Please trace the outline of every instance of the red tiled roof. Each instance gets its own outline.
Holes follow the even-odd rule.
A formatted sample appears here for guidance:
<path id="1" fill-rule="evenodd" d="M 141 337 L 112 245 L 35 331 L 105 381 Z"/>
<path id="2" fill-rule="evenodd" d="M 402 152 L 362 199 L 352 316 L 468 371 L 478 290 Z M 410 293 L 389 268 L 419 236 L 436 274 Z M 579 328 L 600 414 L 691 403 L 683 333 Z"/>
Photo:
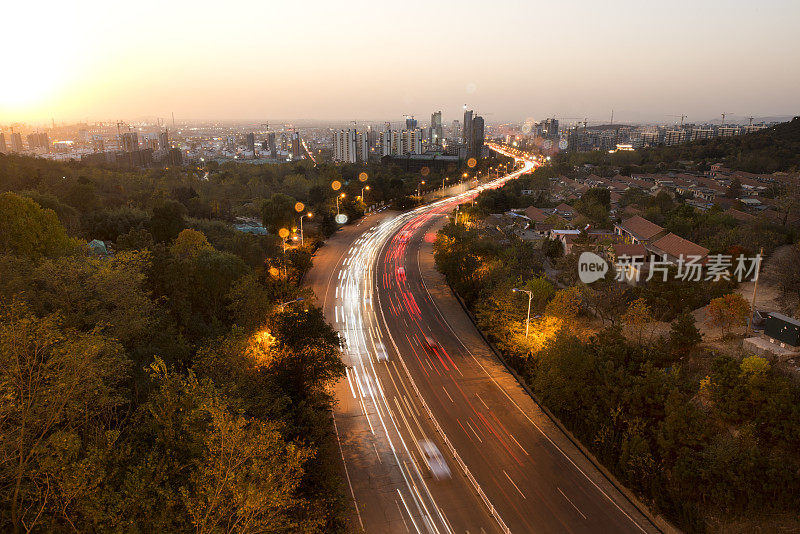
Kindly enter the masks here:
<path id="1" fill-rule="evenodd" d="M 746 222 L 754 220 L 756 218 L 753 215 L 745 212 L 743 212 L 734 208 L 728 208 L 724 213 L 732 217 L 738 221 Z"/>
<path id="2" fill-rule="evenodd" d="M 574 213 L 574 211 L 572 207 L 564 203 L 560 203 L 555 209 L 560 212 L 573 213 Z"/>
<path id="3" fill-rule="evenodd" d="M 535 222 L 543 222 L 549 216 L 540 209 L 533 206 L 529 206 L 531 207 L 526 208 L 524 212 L 526 216 L 530 219 Z"/>
<path id="4" fill-rule="evenodd" d="M 677 257 L 683 256 L 685 258 L 692 256 L 698 256 L 702 258 L 708 255 L 709 250 L 701 246 L 672 233 L 670 233 L 650 244 L 651 246 L 669 254 L 670 256 Z"/>
<path id="5" fill-rule="evenodd" d="M 620 256 L 637 257 L 646 257 L 646 250 L 643 244 L 631 244 L 619 243 L 613 245 L 614 254 L 618 259 Z"/>
<path id="6" fill-rule="evenodd" d="M 619 226 L 623 229 L 642 239 L 649 239 L 664 231 L 664 228 L 637 215 L 635 216 L 623 221 Z"/>

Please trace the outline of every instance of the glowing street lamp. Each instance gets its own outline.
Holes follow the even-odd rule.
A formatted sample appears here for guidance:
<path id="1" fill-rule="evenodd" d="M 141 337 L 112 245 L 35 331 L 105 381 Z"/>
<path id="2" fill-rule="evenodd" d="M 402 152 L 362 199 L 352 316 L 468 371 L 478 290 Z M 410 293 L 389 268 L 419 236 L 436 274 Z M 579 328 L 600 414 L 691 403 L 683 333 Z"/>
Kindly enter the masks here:
<path id="1" fill-rule="evenodd" d="M 282 303 L 279 304 L 280 310 L 282 312 L 284 312 L 285 306 L 293 303 L 298 302 L 304 301 L 304 297 L 297 297 L 299 298 Z"/>
<path id="2" fill-rule="evenodd" d="M 361 194 L 361 200 L 364 201 L 364 195 L 365 189 L 367 192 L 370 188 L 371 187 L 367 185 L 367 186 L 362 187 Z"/>
<path id="3" fill-rule="evenodd" d="M 340 209 L 339 200 L 340 198 L 344 199 L 346 195 L 345 193 L 341 193 L 339 196 L 338 194 L 336 198 L 337 212 L 337 216 L 340 215 Z"/>
<path id="4" fill-rule="evenodd" d="M 304 246 L 304 242 L 303 223 L 303 217 L 307 217 L 310 218 L 314 215 L 310 212 L 308 212 L 308 213 L 300 215 L 300 224 L 301 242 L 301 246 Z"/>
<path id="5" fill-rule="evenodd" d="M 532 296 L 532 292 L 529 290 L 517 288 L 513 288 L 511 292 L 522 292 L 527 293 L 528 297 L 528 307 L 527 312 L 526 327 L 525 336 L 527 339 L 529 332 L 529 328 L 530 316 Z"/>
<path id="6" fill-rule="evenodd" d="M 422 181 L 418 183 L 417 190 L 417 195 L 419 198 L 420 194 L 420 189 L 422 184 L 423 186 L 426 182 L 424 181 Z"/>

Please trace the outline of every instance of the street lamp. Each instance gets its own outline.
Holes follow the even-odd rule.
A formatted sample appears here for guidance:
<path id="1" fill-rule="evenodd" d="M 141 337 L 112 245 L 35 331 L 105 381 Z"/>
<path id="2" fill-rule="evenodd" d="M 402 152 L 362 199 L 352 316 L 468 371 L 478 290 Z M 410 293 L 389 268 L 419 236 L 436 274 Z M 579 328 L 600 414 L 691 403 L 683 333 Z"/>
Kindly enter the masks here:
<path id="1" fill-rule="evenodd" d="M 342 199 L 346 197 L 345 193 L 341 193 L 341 195 L 337 195 L 336 199 L 337 211 L 337 216 L 340 215 L 340 211 L 339 200 L 340 196 Z"/>
<path id="2" fill-rule="evenodd" d="M 530 312 L 531 310 L 532 292 L 529 290 L 517 288 L 513 288 L 511 292 L 522 292 L 527 293 L 528 297 L 528 304 L 526 324 L 526 331 L 525 336 L 528 337 L 529 332 Z"/>
<path id="3" fill-rule="evenodd" d="M 300 216 L 300 221 L 301 241 L 301 246 L 304 246 L 304 242 L 303 223 L 303 217 L 307 217 L 310 218 L 314 215 L 310 212 L 307 213 Z"/>
<path id="4" fill-rule="evenodd" d="M 422 181 L 418 183 L 417 190 L 417 195 L 419 198 L 420 194 L 420 187 L 426 183 L 425 181 Z"/>
<path id="5" fill-rule="evenodd" d="M 282 313 L 284 310 L 286 305 L 293 304 L 291 303 L 299 302 L 304 300 L 304 297 L 298 297 L 296 299 L 282 303 L 279 304 L 280 310 Z"/>
<path id="6" fill-rule="evenodd" d="M 361 193 L 361 197 L 362 203 L 364 200 L 364 193 L 365 189 L 367 192 L 370 188 L 371 187 L 367 185 L 367 186 L 362 187 Z"/>

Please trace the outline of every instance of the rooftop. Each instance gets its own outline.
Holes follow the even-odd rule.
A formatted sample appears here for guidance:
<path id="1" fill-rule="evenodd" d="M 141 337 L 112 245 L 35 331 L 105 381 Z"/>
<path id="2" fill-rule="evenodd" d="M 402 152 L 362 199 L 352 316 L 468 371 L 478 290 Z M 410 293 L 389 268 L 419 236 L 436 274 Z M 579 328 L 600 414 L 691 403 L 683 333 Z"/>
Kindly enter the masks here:
<path id="1" fill-rule="evenodd" d="M 636 215 L 618 224 L 619 227 L 639 238 L 644 239 L 650 239 L 664 231 L 664 228 L 640 216 Z"/>
<path id="2" fill-rule="evenodd" d="M 706 257 L 709 251 L 708 249 L 681 237 L 673 233 L 670 233 L 651 243 L 652 247 L 664 252 L 673 257 L 682 257 L 687 258 L 693 256 Z"/>

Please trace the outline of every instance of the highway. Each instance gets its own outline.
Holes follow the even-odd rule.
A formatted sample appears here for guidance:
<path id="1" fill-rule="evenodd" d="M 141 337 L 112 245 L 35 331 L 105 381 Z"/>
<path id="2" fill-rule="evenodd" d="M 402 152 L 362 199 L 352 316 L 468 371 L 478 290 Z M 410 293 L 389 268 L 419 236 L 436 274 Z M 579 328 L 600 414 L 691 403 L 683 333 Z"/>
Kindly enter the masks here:
<path id="1" fill-rule="evenodd" d="M 353 532 L 460 532 L 654 532 L 658 530 L 591 464 L 524 391 L 486 345 L 433 266 L 432 243 L 435 233 L 455 206 L 478 193 L 473 191 L 401 214 L 389 212 L 374 214 L 340 231 L 318 251 L 308 279 L 328 319 L 342 335 L 347 377 L 336 385 L 335 425 L 343 462 L 343 474 L 354 509 Z M 533 163 L 526 161 L 523 169 L 478 188 L 497 187 L 531 168 Z"/>

